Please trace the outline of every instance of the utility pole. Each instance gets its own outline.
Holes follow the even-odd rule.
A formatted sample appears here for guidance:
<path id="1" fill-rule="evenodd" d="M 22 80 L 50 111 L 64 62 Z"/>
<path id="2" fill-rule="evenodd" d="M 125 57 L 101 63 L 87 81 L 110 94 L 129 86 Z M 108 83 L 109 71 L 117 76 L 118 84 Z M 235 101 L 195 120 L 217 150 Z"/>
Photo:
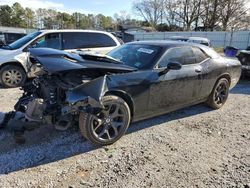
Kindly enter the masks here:
<path id="1" fill-rule="evenodd" d="M 198 7 L 198 12 L 196 20 L 195 27 L 196 29 L 198 26 L 198 24 L 200 13 L 201 0 L 199 0 Z"/>

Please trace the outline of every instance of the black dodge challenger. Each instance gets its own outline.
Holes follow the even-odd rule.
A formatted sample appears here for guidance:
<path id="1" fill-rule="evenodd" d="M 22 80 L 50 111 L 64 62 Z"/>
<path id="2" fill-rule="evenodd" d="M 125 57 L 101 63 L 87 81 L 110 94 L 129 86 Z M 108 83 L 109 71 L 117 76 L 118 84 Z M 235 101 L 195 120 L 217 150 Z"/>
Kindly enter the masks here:
<path id="1" fill-rule="evenodd" d="M 188 106 L 204 102 L 209 106 L 215 109 L 222 107 L 227 100 L 229 90 L 235 86 L 241 76 L 241 65 L 239 61 L 220 56 L 212 49 L 203 45 L 170 41 L 143 41 L 129 43 L 115 49 L 106 55 L 93 55 L 80 52 L 74 54 L 52 49 L 41 48 L 37 49 L 30 49 L 30 72 L 38 76 L 31 82 L 22 87 L 24 93 L 15 106 L 15 110 L 24 113 L 24 122 L 37 122 L 37 124 L 51 124 L 60 129 L 66 129 L 74 124 L 79 124 L 82 135 L 95 144 L 100 145 L 112 144 L 124 135 L 131 122 L 141 120 L 162 114 Z M 26 126 L 17 129 L 24 132 Z"/>

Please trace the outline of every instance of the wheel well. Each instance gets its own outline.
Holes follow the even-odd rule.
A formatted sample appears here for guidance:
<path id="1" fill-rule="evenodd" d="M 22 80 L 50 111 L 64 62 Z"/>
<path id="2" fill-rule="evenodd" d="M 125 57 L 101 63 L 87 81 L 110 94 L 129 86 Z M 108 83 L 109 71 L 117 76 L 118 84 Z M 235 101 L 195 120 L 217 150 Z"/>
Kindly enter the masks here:
<path id="1" fill-rule="evenodd" d="M 6 66 L 10 65 L 14 65 L 19 67 L 23 69 L 24 72 L 26 72 L 26 71 L 22 65 L 20 63 L 16 62 L 8 62 L 6 63 L 5 63 L 1 65 L 0 64 L 0 69 L 1 69 Z"/>
<path id="2" fill-rule="evenodd" d="M 216 83 L 222 78 L 226 78 L 228 81 L 230 86 L 231 84 L 231 78 L 229 74 L 225 74 L 221 75 L 217 80 Z"/>
<path id="3" fill-rule="evenodd" d="M 122 98 L 128 105 L 130 109 L 131 115 L 132 118 L 134 114 L 134 103 L 131 97 L 127 94 L 121 91 L 110 91 L 106 93 L 106 95 L 110 94 L 115 95 Z"/>

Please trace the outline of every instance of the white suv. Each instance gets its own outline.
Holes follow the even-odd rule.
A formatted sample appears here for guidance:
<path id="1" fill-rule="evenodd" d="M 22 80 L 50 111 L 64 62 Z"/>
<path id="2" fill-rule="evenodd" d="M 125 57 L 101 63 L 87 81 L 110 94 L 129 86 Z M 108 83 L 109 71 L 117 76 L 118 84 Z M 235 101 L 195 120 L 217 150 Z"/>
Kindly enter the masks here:
<path id="1" fill-rule="evenodd" d="M 110 51 L 114 48 L 121 45 L 120 41 L 116 37 L 109 33 L 101 31 L 85 30 L 41 30 L 43 31 L 38 31 L 25 36 L 9 45 L 0 48 L 0 83 L 5 87 L 17 87 L 23 84 L 27 78 L 28 56 L 28 48 L 34 48 L 45 47 L 63 50 L 72 52 L 77 50 L 94 52 L 97 53 L 105 54 Z"/>

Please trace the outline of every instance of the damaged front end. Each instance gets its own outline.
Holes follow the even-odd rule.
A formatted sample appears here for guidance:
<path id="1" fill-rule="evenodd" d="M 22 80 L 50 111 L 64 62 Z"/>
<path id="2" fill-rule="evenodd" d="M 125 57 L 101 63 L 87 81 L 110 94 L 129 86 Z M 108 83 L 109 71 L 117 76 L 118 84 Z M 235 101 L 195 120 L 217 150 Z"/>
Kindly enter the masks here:
<path id="1" fill-rule="evenodd" d="M 6 115 L 4 122 L 5 126 L 8 122 L 10 127 L 16 133 L 14 134 L 19 136 L 27 130 L 32 130 L 42 125 L 54 125 L 56 129 L 61 130 L 65 130 L 78 122 L 78 117 L 80 112 L 95 114 L 99 113 L 103 109 L 102 98 L 108 90 L 107 83 L 106 84 L 107 75 L 101 77 L 67 90 L 63 89 L 60 87 L 54 87 L 52 83 L 51 84 L 40 82 L 38 86 L 34 80 L 32 84 L 35 87 L 24 88 L 24 93 L 15 106 L 15 112 L 11 112 L 10 114 Z M 23 114 L 16 119 L 16 113 Z"/>
<path id="2" fill-rule="evenodd" d="M 64 51 L 62 56 L 59 54 L 54 54 L 52 53 L 48 59 L 52 64 L 46 61 L 44 54 L 38 54 L 41 56 L 35 56 L 31 52 L 33 64 L 30 70 L 36 70 L 38 65 L 40 70 L 42 69 L 34 80 L 28 83 L 22 87 L 23 94 L 15 105 L 15 111 L 6 115 L 4 119 L 4 125 L 8 125 L 14 131 L 17 136 L 18 140 L 22 140 L 22 134 L 27 130 L 32 130 L 42 125 L 53 125 L 60 130 L 65 130 L 78 123 L 80 112 L 95 114 L 99 113 L 104 107 L 102 101 L 103 96 L 109 91 L 108 84 L 109 77 L 108 74 L 126 72 L 131 72 L 133 69 L 124 67 L 122 71 L 119 68 L 119 66 L 113 68 L 113 70 L 108 66 L 105 68 L 102 64 L 100 69 L 97 68 L 97 64 L 88 66 L 81 62 L 74 62 L 71 57 L 65 57 Z M 52 63 L 61 60 L 62 59 L 68 63 L 62 64 L 61 68 L 56 67 Z M 60 52 L 56 51 L 54 52 L 58 53 Z M 16 114 L 20 114 L 17 117 Z"/>
<path id="3" fill-rule="evenodd" d="M 102 110 L 104 107 L 102 103 L 102 98 L 108 90 L 107 81 L 106 82 L 107 77 L 106 75 L 104 76 L 96 79 L 89 82 L 85 84 L 80 85 L 70 90 L 66 93 L 66 101 L 69 105 L 68 106 L 63 108 L 62 110 L 62 114 L 66 114 L 79 111 L 84 111 L 88 113 L 94 113 L 94 114 L 98 113 L 98 111 Z"/>

